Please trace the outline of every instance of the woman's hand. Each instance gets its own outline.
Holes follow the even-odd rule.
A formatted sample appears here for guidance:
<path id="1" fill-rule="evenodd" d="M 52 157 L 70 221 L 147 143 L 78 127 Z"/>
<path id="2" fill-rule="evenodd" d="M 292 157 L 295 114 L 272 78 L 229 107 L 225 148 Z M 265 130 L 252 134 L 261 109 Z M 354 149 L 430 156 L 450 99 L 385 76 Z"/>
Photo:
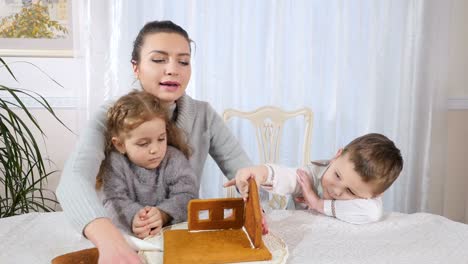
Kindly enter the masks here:
<path id="1" fill-rule="evenodd" d="M 141 264 L 142 262 L 136 252 L 130 247 L 121 233 L 112 223 L 110 219 L 106 218 L 98 218 L 89 223 L 84 230 L 86 237 L 94 243 L 98 249 L 99 253 L 99 257 L 98 264 L 111 264 L 115 263 L 120 264 Z"/>

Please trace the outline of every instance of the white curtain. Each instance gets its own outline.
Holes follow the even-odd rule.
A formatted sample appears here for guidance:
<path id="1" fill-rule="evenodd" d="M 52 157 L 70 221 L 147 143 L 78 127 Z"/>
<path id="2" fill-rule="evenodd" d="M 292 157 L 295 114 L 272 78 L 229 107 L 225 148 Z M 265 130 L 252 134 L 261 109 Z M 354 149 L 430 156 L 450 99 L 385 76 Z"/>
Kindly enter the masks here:
<path id="1" fill-rule="evenodd" d="M 405 161 L 404 171 L 394 185 L 384 195 L 385 210 L 408 212 L 426 211 L 440 214 L 443 210 L 446 146 L 446 55 L 449 45 L 445 40 L 450 14 L 451 1 L 398 0 L 392 1 L 255 0 L 209 0 L 135 1 L 123 0 L 87 1 L 82 3 L 81 21 L 86 29 L 81 32 L 82 45 L 87 67 L 87 87 L 81 99 L 87 116 L 106 99 L 123 94 L 136 86 L 129 61 L 133 42 L 139 29 L 148 21 L 169 19 L 185 28 L 196 44 L 193 48 L 193 74 L 187 93 L 197 99 L 208 101 L 221 114 L 227 107 L 249 111 L 264 105 L 275 105 L 290 111 L 305 106 L 312 109 L 315 114 L 311 159 L 329 159 L 340 148 L 356 137 L 369 132 L 383 133 L 393 140 L 401 150 Z M 205 169 L 201 191 L 202 197 L 213 197 L 221 195 L 221 176 L 213 162 L 209 162 Z M 301 162 L 296 150 L 300 142 L 292 133 L 301 126 L 296 121 L 283 137 L 285 152 L 281 159 L 282 164 L 294 166 Z M 231 127 L 253 161 L 258 161 L 252 132 L 242 123 L 236 123 Z"/>

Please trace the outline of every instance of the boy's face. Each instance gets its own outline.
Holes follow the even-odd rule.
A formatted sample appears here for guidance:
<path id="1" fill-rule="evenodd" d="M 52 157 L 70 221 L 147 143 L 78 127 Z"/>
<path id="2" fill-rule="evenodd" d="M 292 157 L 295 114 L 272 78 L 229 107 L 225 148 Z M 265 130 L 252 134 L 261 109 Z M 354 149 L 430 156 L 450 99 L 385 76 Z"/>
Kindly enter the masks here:
<path id="1" fill-rule="evenodd" d="M 112 141 L 117 150 L 121 153 L 126 155 L 135 165 L 148 169 L 153 169 L 159 166 L 165 156 L 167 148 L 166 126 L 164 120 L 157 118 L 151 120 L 143 123 L 128 133 L 123 140 L 113 136 Z"/>
<path id="2" fill-rule="evenodd" d="M 336 200 L 363 199 L 367 199 L 375 197 L 373 190 L 374 190 L 374 184 L 363 182 L 359 174 L 354 169 L 354 164 L 349 159 L 348 154 L 342 154 L 342 150 L 340 149 L 333 160 L 322 178 L 323 195 L 323 199 L 330 200 L 334 199 Z"/>

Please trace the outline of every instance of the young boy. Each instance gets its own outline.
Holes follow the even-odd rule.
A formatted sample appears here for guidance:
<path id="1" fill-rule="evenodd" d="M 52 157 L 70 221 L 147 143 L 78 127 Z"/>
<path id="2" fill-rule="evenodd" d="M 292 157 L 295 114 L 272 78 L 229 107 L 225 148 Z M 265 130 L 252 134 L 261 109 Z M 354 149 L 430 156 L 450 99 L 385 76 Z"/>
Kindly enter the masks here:
<path id="1" fill-rule="evenodd" d="M 248 188 L 247 179 L 254 176 L 258 185 L 271 192 L 282 195 L 291 194 L 295 201 L 297 210 L 308 208 L 349 223 L 360 224 L 378 221 L 382 216 L 382 204 L 381 195 L 398 178 L 403 166 L 403 161 L 400 151 L 391 140 L 380 134 L 372 133 L 357 138 L 348 144 L 344 149 L 340 149 L 332 160 L 312 162 L 301 169 L 288 168 L 272 164 L 268 164 L 245 168 L 238 171 L 235 178 L 226 184 L 225 186 L 236 185 L 242 197 L 248 198 Z"/>

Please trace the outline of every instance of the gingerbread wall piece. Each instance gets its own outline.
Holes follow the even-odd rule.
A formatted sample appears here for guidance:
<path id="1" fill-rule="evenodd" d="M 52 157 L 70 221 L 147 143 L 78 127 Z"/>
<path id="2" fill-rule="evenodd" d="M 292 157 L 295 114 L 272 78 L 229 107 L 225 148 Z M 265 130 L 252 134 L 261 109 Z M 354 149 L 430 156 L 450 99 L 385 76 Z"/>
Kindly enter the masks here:
<path id="1" fill-rule="evenodd" d="M 188 210 L 189 211 L 188 218 L 188 226 L 189 230 L 210 230 L 217 229 L 242 228 L 244 221 L 244 203 L 242 198 L 228 198 L 224 199 L 202 199 L 189 201 Z M 208 211 L 208 219 L 200 219 L 200 213 L 203 211 Z M 232 216 L 225 218 L 225 210 L 231 209 Z"/>
<path id="2" fill-rule="evenodd" d="M 188 221 L 189 230 L 168 230 L 163 233 L 164 247 L 164 264 L 181 263 L 225 263 L 270 260 L 273 257 L 262 241 L 261 211 L 259 202 L 258 191 L 255 181 L 252 178 L 249 182 L 250 193 L 249 198 L 245 204 L 241 198 L 209 199 L 192 200 L 189 204 L 189 223 Z M 200 211 L 209 210 L 208 219 L 200 219 Z M 232 209 L 232 215 L 226 218 L 224 214 L 224 209 Z M 244 232 L 243 227 L 248 233 Z"/>
<path id="3" fill-rule="evenodd" d="M 252 177 L 249 180 L 249 196 L 245 206 L 246 206 L 245 211 L 245 218 L 244 225 L 251 240 L 255 247 L 256 248 L 260 248 L 262 241 L 262 228 L 261 221 L 262 223 L 261 206 L 260 208 L 258 189 L 255 181 Z"/>

